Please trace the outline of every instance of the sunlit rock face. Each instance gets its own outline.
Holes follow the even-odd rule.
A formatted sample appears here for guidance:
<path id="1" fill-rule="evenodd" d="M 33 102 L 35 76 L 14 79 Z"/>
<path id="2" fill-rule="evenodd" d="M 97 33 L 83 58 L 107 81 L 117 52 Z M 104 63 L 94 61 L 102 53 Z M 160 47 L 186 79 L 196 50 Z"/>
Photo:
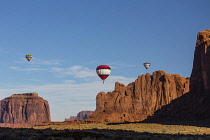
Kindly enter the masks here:
<path id="1" fill-rule="evenodd" d="M 50 121 L 50 110 L 48 102 L 42 98 L 38 96 L 38 93 L 25 93 L 21 94 L 15 94 L 0 101 L 0 123 L 4 123 L 23 124 L 31 124 L 33 125 L 40 124 L 45 121 Z"/>
<path id="2" fill-rule="evenodd" d="M 94 113 L 89 118 L 89 120 L 94 120 L 100 122 L 129 122 L 140 121 L 145 119 L 163 106 L 170 103 L 174 99 L 178 98 L 189 91 L 189 79 L 176 74 L 168 74 L 161 70 L 155 72 L 151 75 L 148 73 L 145 75 L 138 76 L 138 79 L 126 86 L 118 82 L 115 83 L 115 90 L 111 92 L 106 93 L 102 92 L 98 93 L 96 100 L 96 109 Z"/>

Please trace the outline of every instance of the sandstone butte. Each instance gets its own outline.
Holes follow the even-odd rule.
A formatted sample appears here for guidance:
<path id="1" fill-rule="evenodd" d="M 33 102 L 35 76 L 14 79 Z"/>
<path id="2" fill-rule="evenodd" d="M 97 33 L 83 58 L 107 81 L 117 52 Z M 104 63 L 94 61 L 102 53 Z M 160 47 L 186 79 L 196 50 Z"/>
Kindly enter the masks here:
<path id="1" fill-rule="evenodd" d="M 160 109 L 163 106 L 169 104 L 173 100 L 181 96 L 189 91 L 189 79 L 176 74 L 169 74 L 161 70 L 156 71 L 151 75 L 148 73 L 145 75 L 138 76 L 138 79 L 131 83 L 126 86 L 118 82 L 115 83 L 115 87 L 114 91 L 108 93 L 102 92 L 98 93 L 96 100 L 96 111 L 86 120 L 88 121 L 103 122 L 107 123 L 126 122 L 130 122 L 141 121 L 152 115 L 155 111 Z"/>
<path id="2" fill-rule="evenodd" d="M 28 124 L 35 125 L 40 124 L 45 121 L 50 121 L 50 110 L 48 102 L 42 98 L 38 96 L 38 93 L 25 93 L 21 94 L 15 94 L 0 101 L 0 123 L 5 123 L 5 124 L 9 123 L 10 124 Z"/>
<path id="3" fill-rule="evenodd" d="M 152 116 L 146 120 L 152 122 L 164 122 L 169 121 L 167 122 L 173 121 L 182 122 L 191 121 L 190 123 L 194 121 L 201 121 L 204 125 L 208 125 L 205 123 L 209 122 L 210 114 L 210 29 L 206 30 L 205 30 L 198 32 L 197 37 L 194 54 L 194 58 L 192 71 L 190 79 L 190 92 L 176 99 L 169 104 L 165 106 L 160 110 L 162 111 L 156 111 L 153 116 Z"/>
<path id="4" fill-rule="evenodd" d="M 65 121 L 72 121 L 79 120 L 83 120 L 88 118 L 88 116 L 92 115 L 93 111 L 81 111 L 76 115 L 78 116 L 70 116 L 69 118 L 65 118 Z"/>

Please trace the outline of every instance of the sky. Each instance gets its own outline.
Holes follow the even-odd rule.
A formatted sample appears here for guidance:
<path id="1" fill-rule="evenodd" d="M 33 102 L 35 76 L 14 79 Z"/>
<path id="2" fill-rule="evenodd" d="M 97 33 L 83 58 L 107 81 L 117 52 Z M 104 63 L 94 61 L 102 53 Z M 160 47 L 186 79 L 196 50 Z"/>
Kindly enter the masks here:
<path id="1" fill-rule="evenodd" d="M 36 92 L 43 98 L 49 102 L 52 121 L 63 121 L 71 116 L 76 116 L 78 112 L 85 110 L 90 110 L 94 111 L 96 107 L 96 95 L 102 91 L 106 92 L 114 90 L 115 83 L 117 81 L 126 85 L 134 81 L 140 75 L 153 72 L 159 70 L 163 70 L 167 73 L 176 74 L 186 77 L 190 77 L 192 69 L 195 46 L 198 31 L 210 29 L 210 20 L 209 16 L 210 10 L 210 0 L 114 0 L 11 0 L 0 1 L 0 88 L 0 100 L 15 94 L 20 93 Z M 109 65 L 112 69 L 110 76 L 106 79 L 104 85 L 100 78 L 96 75 L 96 67 L 100 65 Z M 32 54 L 33 58 L 29 63 L 25 58 L 25 54 Z M 144 62 L 151 62 L 150 68 L 146 70 L 143 65 Z"/>

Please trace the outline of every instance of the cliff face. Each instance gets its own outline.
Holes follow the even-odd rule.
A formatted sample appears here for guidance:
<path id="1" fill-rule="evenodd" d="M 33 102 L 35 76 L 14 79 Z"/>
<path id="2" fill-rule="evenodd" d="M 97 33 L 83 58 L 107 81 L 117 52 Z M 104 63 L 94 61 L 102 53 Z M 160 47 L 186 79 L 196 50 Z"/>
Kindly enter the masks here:
<path id="1" fill-rule="evenodd" d="M 82 111 L 78 113 L 77 116 L 70 116 L 70 118 L 64 120 L 66 121 L 70 121 L 79 120 L 83 120 L 88 118 L 88 116 L 93 115 L 91 114 L 95 111 Z"/>
<path id="2" fill-rule="evenodd" d="M 34 125 L 42 123 L 44 121 L 50 121 L 50 111 L 48 101 L 44 100 L 43 98 L 39 97 L 37 93 L 24 93 L 22 94 L 15 94 L 0 101 L 0 123 L 4 123 L 23 124 L 32 124 Z"/>
<path id="3" fill-rule="evenodd" d="M 139 76 L 135 81 L 136 82 L 131 83 L 127 86 L 124 85 L 118 82 L 115 83 L 115 91 L 106 93 L 102 92 L 99 93 L 96 98 L 96 109 L 94 113 L 88 119 L 103 122 L 123 122 L 128 121 L 130 122 L 135 121 L 139 121 L 143 120 L 147 118 L 147 116 L 152 115 L 155 111 L 159 109 L 164 105 L 168 104 L 174 99 L 181 96 L 189 91 L 189 79 L 180 76 L 176 74 L 168 74 L 163 71 L 155 71 L 152 75 L 148 74 Z"/>
<path id="4" fill-rule="evenodd" d="M 194 55 L 193 70 L 192 68 L 191 78 L 190 91 L 195 94 L 201 96 L 199 95 L 206 94 L 210 94 L 210 29 L 208 30 L 206 30 L 198 32 L 196 43 L 196 45 Z"/>
<path id="5" fill-rule="evenodd" d="M 195 49 L 193 67 L 190 79 L 190 92 L 173 101 L 169 104 L 161 109 L 161 111 L 156 111 L 154 115 L 146 121 L 154 122 L 158 122 L 175 121 L 179 122 L 183 121 L 184 122 L 189 121 L 208 120 L 210 117 L 210 63 L 210 30 L 206 30 L 198 32 Z"/>

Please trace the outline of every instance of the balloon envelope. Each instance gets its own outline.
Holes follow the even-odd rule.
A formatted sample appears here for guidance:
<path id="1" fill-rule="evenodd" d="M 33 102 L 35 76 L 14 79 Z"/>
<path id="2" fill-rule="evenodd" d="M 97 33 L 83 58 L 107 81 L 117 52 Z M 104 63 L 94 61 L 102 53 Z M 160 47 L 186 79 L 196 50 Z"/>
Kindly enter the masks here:
<path id="1" fill-rule="evenodd" d="M 151 63 L 145 63 L 143 64 L 146 69 L 148 69 L 150 67 Z"/>
<path id="2" fill-rule="evenodd" d="M 26 57 L 26 58 L 29 62 L 32 58 L 32 55 L 31 54 L 27 54 Z"/>
<path id="3" fill-rule="evenodd" d="M 101 65 L 96 68 L 96 72 L 100 78 L 104 81 L 110 74 L 111 72 L 111 68 L 107 65 Z"/>

